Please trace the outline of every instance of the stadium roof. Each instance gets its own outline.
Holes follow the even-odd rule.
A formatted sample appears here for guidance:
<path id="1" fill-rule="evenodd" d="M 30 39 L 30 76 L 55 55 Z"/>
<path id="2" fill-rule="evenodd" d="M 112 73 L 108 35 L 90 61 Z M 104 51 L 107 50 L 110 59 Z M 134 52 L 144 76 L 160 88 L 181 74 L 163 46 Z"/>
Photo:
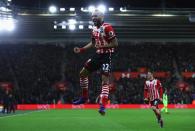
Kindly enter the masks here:
<path id="1" fill-rule="evenodd" d="M 0 41 L 15 41 L 19 40 L 30 41 L 32 40 L 37 41 L 50 41 L 83 42 L 89 41 L 90 31 L 91 22 L 89 12 L 86 12 L 81 9 L 82 5 L 85 5 L 82 7 L 88 7 L 94 0 L 88 1 L 90 0 L 77 0 L 80 2 L 74 1 L 74 4 L 68 0 L 56 0 L 57 2 L 50 0 L 29 0 L 26 3 L 26 0 L 12 0 L 14 7 L 11 13 L 13 15 L 10 17 L 16 19 L 15 25 L 16 29 L 12 32 L 0 32 Z M 160 0 L 146 0 L 150 2 L 144 4 L 141 0 L 111 0 L 107 0 L 107 9 L 110 7 L 115 7 L 114 11 L 107 11 L 105 14 L 105 21 L 113 25 L 121 42 L 136 41 L 191 41 L 195 42 L 195 8 L 191 8 L 193 4 L 191 6 L 187 6 L 187 4 L 183 4 L 183 7 L 190 7 L 188 8 L 168 8 L 168 3 L 164 4 L 167 8 L 156 8 L 162 6 L 164 0 L 160 2 L 155 2 Z M 51 4 L 52 3 L 58 7 L 58 12 L 54 13 L 49 12 L 48 8 Z M 5 16 L 5 12 L 0 10 L 0 17 L 3 21 Z M 70 11 L 70 7 L 74 7 L 72 6 L 75 5 L 74 11 Z M 60 10 L 61 6 L 62 7 L 67 10 L 64 11 Z M 117 2 L 119 3 L 117 7 L 110 4 L 117 4 Z M 70 19 L 75 23 L 71 25 Z M 158 3 L 161 6 L 153 6 Z M 9 19 L 8 15 L 6 15 L 6 19 Z M 173 0 L 169 0 L 169 2 L 173 2 Z M 7 23 L 3 25 L 7 27 Z M 139 6 L 135 6 L 139 3 L 140 2 Z M 127 5 L 123 6 L 124 2 Z M 122 7 L 125 10 L 121 10 Z M 179 7 L 180 3 L 177 7 Z"/>
<path id="2" fill-rule="evenodd" d="M 195 6 L 192 0 L 186 0 L 188 1 L 182 0 L 75 0 L 74 2 L 71 0 L 27 0 L 12 0 L 13 4 L 17 6 L 31 8 L 47 8 L 49 5 L 54 4 L 57 6 L 73 6 L 78 7 L 83 6 L 87 6 L 91 4 L 97 4 L 102 3 L 109 6 L 113 6 L 115 7 L 119 6 L 123 6 L 135 8 L 159 8 L 163 7 L 170 8 L 194 8 Z"/>

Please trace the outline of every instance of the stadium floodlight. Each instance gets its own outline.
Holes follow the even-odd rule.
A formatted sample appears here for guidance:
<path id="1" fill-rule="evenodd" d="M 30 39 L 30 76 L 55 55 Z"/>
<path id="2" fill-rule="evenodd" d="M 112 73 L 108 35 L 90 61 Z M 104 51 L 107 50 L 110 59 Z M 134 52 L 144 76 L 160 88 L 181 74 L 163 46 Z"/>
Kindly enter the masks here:
<path id="1" fill-rule="evenodd" d="M 77 23 L 78 22 L 74 19 L 69 19 L 68 22 L 69 25 L 72 25 Z"/>
<path id="2" fill-rule="evenodd" d="M 126 12 L 128 10 L 125 8 L 121 7 L 120 10 L 122 12 Z"/>
<path id="3" fill-rule="evenodd" d="M 72 8 L 72 7 L 68 10 L 71 11 L 75 11 L 75 8 Z"/>
<path id="4" fill-rule="evenodd" d="M 67 23 L 64 21 L 62 21 L 62 24 L 65 25 Z"/>
<path id="5" fill-rule="evenodd" d="M 85 11 L 86 10 L 82 7 L 81 6 L 81 11 Z"/>
<path id="6" fill-rule="evenodd" d="M 71 30 L 75 30 L 76 28 L 77 21 L 74 19 L 69 19 L 68 21 L 69 29 Z"/>
<path id="7" fill-rule="evenodd" d="M 152 16 L 162 17 L 166 17 L 175 16 L 172 14 L 154 14 Z"/>
<path id="8" fill-rule="evenodd" d="M 103 13 L 107 12 L 106 11 L 106 6 L 104 5 L 100 5 L 96 8 Z"/>
<path id="9" fill-rule="evenodd" d="M 52 5 L 52 6 L 49 7 L 49 12 L 52 13 L 56 13 L 57 11 L 57 7 Z"/>
<path id="10" fill-rule="evenodd" d="M 57 24 L 57 21 L 54 21 L 54 24 Z"/>
<path id="11" fill-rule="evenodd" d="M 93 25 L 93 21 L 88 21 L 89 26 L 90 25 Z"/>
<path id="12" fill-rule="evenodd" d="M 7 8 L 5 7 L 0 7 L 0 11 L 6 12 L 7 10 Z"/>
<path id="13" fill-rule="evenodd" d="M 65 10 L 65 8 L 60 8 L 60 11 L 64 12 Z"/>
<path id="14" fill-rule="evenodd" d="M 71 25 L 69 25 L 69 29 L 71 30 L 75 30 L 76 28 L 77 27 L 73 24 Z"/>
<path id="15" fill-rule="evenodd" d="M 10 31 L 10 32 L 14 30 L 15 28 L 15 24 L 13 19 L 5 19 L 7 20 L 3 19 L 4 20 L 0 19 L 0 31 Z"/>
<path id="16" fill-rule="evenodd" d="M 92 25 L 88 25 L 88 28 L 91 29 L 92 29 Z"/>
<path id="17" fill-rule="evenodd" d="M 96 8 L 94 8 L 96 7 L 92 5 L 88 7 L 88 11 L 90 12 L 94 12 Z"/>
<path id="18" fill-rule="evenodd" d="M 66 26 L 64 25 L 62 25 L 62 29 L 66 29 Z"/>
<path id="19" fill-rule="evenodd" d="M 83 25 L 79 25 L 79 29 L 84 29 L 84 26 Z"/>
<path id="20" fill-rule="evenodd" d="M 81 11 L 86 12 L 88 12 L 88 9 L 81 7 Z"/>
<path id="21" fill-rule="evenodd" d="M 13 31 L 15 29 L 15 25 L 13 20 L 11 19 L 9 20 L 7 20 L 5 24 L 5 29 L 8 31 Z"/>
<path id="22" fill-rule="evenodd" d="M 54 25 L 54 29 L 57 29 L 57 25 Z"/>
<path id="23" fill-rule="evenodd" d="M 114 9 L 115 8 L 111 7 L 107 9 L 110 11 L 114 11 Z"/>

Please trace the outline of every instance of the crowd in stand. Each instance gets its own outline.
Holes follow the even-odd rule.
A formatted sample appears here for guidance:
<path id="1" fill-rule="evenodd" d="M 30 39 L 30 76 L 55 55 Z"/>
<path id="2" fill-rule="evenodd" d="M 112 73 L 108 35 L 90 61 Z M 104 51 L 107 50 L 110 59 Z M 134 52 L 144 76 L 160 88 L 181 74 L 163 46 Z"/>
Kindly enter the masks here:
<path id="1" fill-rule="evenodd" d="M 2 72 L 0 76 L 1 82 L 10 82 L 14 83 L 14 91 L 16 95 L 18 103 L 43 103 L 48 102 L 48 98 L 47 98 L 52 90 L 51 85 L 57 81 L 61 80 L 61 68 L 63 49 L 55 46 L 43 46 L 29 45 L 25 45 L 19 44 L 21 45 L 1 45 L 0 51 L 1 53 L 0 58 L 2 59 L 0 68 Z"/>
<path id="2" fill-rule="evenodd" d="M 190 46 L 189 42 L 188 44 L 187 42 L 184 48 L 182 45 L 177 45 L 175 50 L 174 48 L 174 52 L 177 57 L 176 56 L 176 60 L 178 64 L 180 71 L 185 72 L 195 71 L 195 53 L 193 53 L 195 49 L 195 46 Z M 177 50 L 178 49 L 180 50 Z"/>
<path id="3" fill-rule="evenodd" d="M 80 96 L 79 75 L 80 70 L 88 58 L 93 55 L 94 50 L 88 51 L 82 54 L 74 54 L 73 49 L 76 44 L 64 44 L 63 46 L 60 44 L 30 44 L 23 43 L 19 44 L 0 44 L 0 82 L 8 82 L 13 83 L 13 93 L 17 103 L 42 103 L 46 104 L 57 103 L 60 101 L 63 103 L 71 103 L 72 101 Z M 195 71 L 195 45 L 191 44 L 186 45 L 185 43 L 180 45 L 156 43 L 141 43 L 137 44 L 133 43 L 131 44 L 121 44 L 119 47 L 113 60 L 113 71 L 121 71 L 138 72 L 140 67 L 144 67 L 153 71 L 161 71 L 170 72 L 171 76 L 167 78 L 161 79 L 164 88 L 168 88 L 168 94 L 170 103 L 192 103 L 192 96 L 195 92 L 194 86 L 195 79 L 183 79 L 190 85 L 187 91 L 180 90 L 176 85 L 179 80 L 178 76 L 174 74 L 180 73 L 183 71 Z M 140 78 L 132 79 L 126 78 L 122 78 L 118 80 L 112 79 L 116 85 L 116 91 L 109 96 L 112 103 L 143 103 L 143 89 L 145 78 Z M 91 103 L 95 103 L 96 98 L 100 92 L 100 73 L 97 71 L 91 75 L 89 86 L 90 91 L 89 94 Z M 60 81 L 67 82 L 66 88 L 60 89 L 54 87 L 55 83 Z M 2 97 L 4 91 L 0 91 L 0 102 L 3 103 Z"/>

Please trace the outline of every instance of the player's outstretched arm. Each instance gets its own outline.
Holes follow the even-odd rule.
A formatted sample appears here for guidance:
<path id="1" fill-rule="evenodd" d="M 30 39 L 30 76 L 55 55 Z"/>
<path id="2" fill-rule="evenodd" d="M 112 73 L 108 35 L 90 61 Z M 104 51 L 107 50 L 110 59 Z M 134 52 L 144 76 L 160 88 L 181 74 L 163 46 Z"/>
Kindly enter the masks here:
<path id="1" fill-rule="evenodd" d="M 88 44 L 81 48 L 77 47 L 74 48 L 74 52 L 77 53 L 81 53 L 93 47 L 94 45 L 93 46 L 92 42 L 89 42 Z"/>

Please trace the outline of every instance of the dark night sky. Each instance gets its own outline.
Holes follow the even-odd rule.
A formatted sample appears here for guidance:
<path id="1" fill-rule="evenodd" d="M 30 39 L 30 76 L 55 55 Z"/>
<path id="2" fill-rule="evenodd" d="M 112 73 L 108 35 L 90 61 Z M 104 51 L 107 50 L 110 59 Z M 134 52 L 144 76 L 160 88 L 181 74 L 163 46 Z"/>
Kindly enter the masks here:
<path id="1" fill-rule="evenodd" d="M 107 5 L 108 6 L 112 6 L 116 7 L 125 6 L 135 8 L 161 8 L 163 4 L 161 3 L 165 3 L 165 7 L 170 8 L 195 8 L 195 0 L 192 3 L 192 0 L 12 0 L 12 3 L 16 5 L 17 6 L 27 7 L 30 8 L 46 8 L 50 5 L 53 4 L 60 7 L 68 7 L 72 6 L 77 7 L 82 7 L 80 6 L 86 7 L 89 5 L 93 4 L 96 5 L 99 3 L 103 3 Z"/>

